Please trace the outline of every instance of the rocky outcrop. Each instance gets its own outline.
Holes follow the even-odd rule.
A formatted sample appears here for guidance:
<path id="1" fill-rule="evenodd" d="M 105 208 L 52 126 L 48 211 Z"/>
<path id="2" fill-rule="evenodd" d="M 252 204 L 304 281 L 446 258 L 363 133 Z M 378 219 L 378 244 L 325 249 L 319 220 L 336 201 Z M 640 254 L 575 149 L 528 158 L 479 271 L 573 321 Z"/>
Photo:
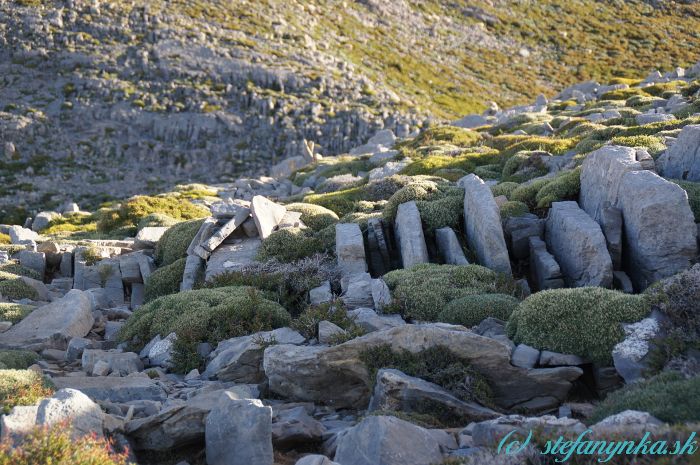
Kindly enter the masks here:
<path id="1" fill-rule="evenodd" d="M 547 246 L 558 262 L 567 285 L 574 287 L 593 286 L 612 287 L 612 261 L 607 249 L 605 238 L 599 225 L 573 201 L 553 203 L 546 221 L 546 240 Z"/>
<path id="2" fill-rule="evenodd" d="M 499 208 L 494 199 L 490 189 L 478 176 L 472 174 L 460 179 L 458 184 L 465 189 L 464 204 L 464 212 L 465 230 L 469 247 L 475 253 L 478 263 L 499 272 L 511 275 L 510 261 L 501 223 Z"/>
<path id="3" fill-rule="evenodd" d="M 637 290 L 642 290 L 654 282 L 672 275 L 690 266 L 690 261 L 697 252 L 697 230 L 686 192 L 676 184 L 669 182 L 649 171 L 636 171 L 628 173 L 623 177 L 620 187 L 620 206 L 623 212 L 627 263 L 625 267 Z"/>
<path id="4" fill-rule="evenodd" d="M 363 352 L 372 347 L 388 344 L 396 351 L 407 350 L 413 353 L 418 353 L 430 347 L 443 346 L 470 363 L 472 367 L 486 378 L 494 391 L 494 401 L 503 408 L 511 408 L 527 405 L 536 401 L 545 408 L 554 406 L 563 400 L 571 387 L 571 382 L 580 376 L 582 370 L 572 367 L 548 369 L 524 369 L 515 367 L 510 364 L 511 353 L 509 348 L 498 341 L 477 335 L 460 327 L 437 324 L 427 325 L 404 325 L 387 330 L 374 332 L 333 347 L 311 346 L 277 345 L 269 347 L 265 350 L 263 365 L 272 392 L 292 400 L 320 402 L 333 406 L 363 408 L 369 403 L 371 381 L 366 368 L 360 357 Z"/>

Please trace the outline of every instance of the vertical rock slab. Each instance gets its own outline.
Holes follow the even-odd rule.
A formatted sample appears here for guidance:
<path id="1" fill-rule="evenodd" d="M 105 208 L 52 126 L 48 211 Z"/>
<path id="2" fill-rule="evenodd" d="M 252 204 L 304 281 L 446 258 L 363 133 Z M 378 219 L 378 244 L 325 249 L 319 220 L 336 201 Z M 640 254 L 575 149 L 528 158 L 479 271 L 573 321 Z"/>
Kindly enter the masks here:
<path id="1" fill-rule="evenodd" d="M 676 141 L 658 161 L 657 166 L 658 164 L 661 174 L 665 177 L 684 180 L 695 181 L 700 181 L 700 125 L 688 125 L 682 129 Z"/>
<path id="2" fill-rule="evenodd" d="M 468 265 L 469 263 L 464 253 L 454 230 L 449 227 L 436 229 L 435 233 L 437 246 L 441 256 L 445 264 L 460 265 Z"/>
<path id="3" fill-rule="evenodd" d="M 246 399 L 240 400 L 230 393 L 225 392 L 219 400 L 218 405 L 207 415 L 205 430 L 206 460 L 208 465 L 274 465 L 272 440 L 272 408 L 264 406 L 260 400 L 254 399 Z"/>
<path id="4" fill-rule="evenodd" d="M 182 281 L 180 285 L 180 291 L 192 290 L 196 282 L 204 273 L 204 260 L 198 255 L 191 254 L 187 256 Z"/>
<path id="5" fill-rule="evenodd" d="M 276 226 L 281 222 L 285 215 L 287 210 L 284 206 L 277 204 L 262 196 L 256 194 L 251 201 L 251 210 L 260 238 L 264 240 L 271 234 Z"/>
<path id="6" fill-rule="evenodd" d="M 547 251 L 545 242 L 538 237 L 529 237 L 529 246 L 530 250 L 529 255 L 530 264 L 531 282 L 537 291 L 561 288 L 565 287 L 565 285 L 560 267 L 554 257 Z"/>
<path id="7" fill-rule="evenodd" d="M 362 231 L 357 223 L 340 223 L 335 225 L 336 237 L 336 254 L 339 268 L 343 275 L 347 275 L 355 273 L 363 273 L 367 271 L 367 264 L 365 256 L 365 249 Z"/>
<path id="8" fill-rule="evenodd" d="M 507 248 L 501 223 L 500 212 L 489 187 L 477 175 L 471 174 L 459 180 L 459 185 L 465 189 L 464 206 L 465 228 L 468 245 L 475 253 L 479 263 L 487 267 L 510 276 L 512 272 Z"/>
<path id="9" fill-rule="evenodd" d="M 690 261 L 697 252 L 697 228 L 688 201 L 687 193 L 680 187 L 649 171 L 636 171 L 628 173 L 623 177 L 620 189 L 620 203 L 624 219 L 625 241 L 625 267 L 637 290 L 643 290 L 655 281 L 672 275 L 690 266 Z"/>
<path id="10" fill-rule="evenodd" d="M 563 273 L 566 284 L 571 287 L 597 286 L 608 288 L 612 286 L 612 261 L 607 249 L 605 238 L 599 225 L 573 201 L 566 201 L 553 203 L 546 221 L 546 243 L 548 248 L 557 260 Z"/>
<path id="11" fill-rule="evenodd" d="M 606 206 L 617 206 L 621 180 L 627 172 L 642 170 L 642 166 L 636 159 L 636 150 L 630 147 L 614 146 L 605 146 L 588 155 L 582 164 L 581 177 L 581 186 L 579 199 L 580 207 L 601 226 L 606 222 L 602 212 Z"/>
<path id="12" fill-rule="evenodd" d="M 403 267 L 409 268 L 417 264 L 429 262 L 429 258 L 421 221 L 420 215 L 415 201 L 400 204 L 397 211 L 395 225 L 395 229 L 399 245 Z"/>

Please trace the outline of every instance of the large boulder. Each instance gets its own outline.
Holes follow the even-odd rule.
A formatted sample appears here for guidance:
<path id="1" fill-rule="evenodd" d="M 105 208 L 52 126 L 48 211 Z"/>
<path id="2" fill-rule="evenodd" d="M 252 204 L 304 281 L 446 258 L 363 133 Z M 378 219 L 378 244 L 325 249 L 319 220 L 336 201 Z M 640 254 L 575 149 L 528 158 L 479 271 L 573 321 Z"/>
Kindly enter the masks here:
<path id="1" fill-rule="evenodd" d="M 214 409 L 207 415 L 205 430 L 206 460 L 208 465 L 273 465 L 274 461 L 272 441 L 272 409 L 263 405 L 260 400 L 244 399 L 240 400 L 228 394 L 224 394 Z"/>
<path id="2" fill-rule="evenodd" d="M 586 156 L 582 165 L 581 176 L 581 186 L 579 199 L 580 207 L 602 226 L 606 223 L 603 213 L 606 203 L 611 206 L 618 206 L 619 194 L 622 177 L 630 171 L 639 171 L 643 168 L 636 159 L 636 152 L 634 148 L 619 146 L 605 146 Z"/>
<path id="3" fill-rule="evenodd" d="M 459 185 L 465 189 L 464 205 L 465 228 L 468 245 L 476 255 L 478 263 L 499 272 L 511 275 L 510 261 L 501 223 L 500 210 L 489 187 L 477 175 L 471 174 L 459 180 Z"/>
<path id="4" fill-rule="evenodd" d="M 165 391 L 159 383 L 145 376 L 113 377 L 112 376 L 104 377 L 69 376 L 53 378 L 52 381 L 58 389 L 69 388 L 79 390 L 95 401 L 108 401 L 118 403 L 124 403 L 136 400 L 144 400 L 163 401 L 168 397 Z"/>
<path id="5" fill-rule="evenodd" d="M 416 377 L 409 376 L 398 370 L 392 369 L 380 369 L 377 374 L 375 388 L 368 409 L 370 411 L 392 411 L 433 415 L 449 421 L 467 423 L 474 421 L 480 421 L 496 417 L 498 413 L 475 402 L 466 402 L 457 398 L 447 390 L 435 384 Z"/>
<path id="6" fill-rule="evenodd" d="M 612 287 L 612 261 L 607 249 L 605 238 L 599 225 L 573 201 L 553 202 L 546 223 L 546 240 L 547 246 L 558 262 L 567 284 L 572 287 L 596 286 L 603 287 Z"/>
<path id="7" fill-rule="evenodd" d="M 396 216 L 395 229 L 399 245 L 402 262 L 404 268 L 409 268 L 417 264 L 429 262 L 429 258 L 420 216 L 415 200 L 399 205 Z"/>
<path id="8" fill-rule="evenodd" d="M 660 171 L 663 176 L 671 178 L 692 181 L 700 181 L 700 125 L 688 125 L 683 128 L 675 142 L 659 160 Z"/>
<path id="9" fill-rule="evenodd" d="M 370 398 L 372 382 L 369 372 L 361 359 L 362 353 L 369 349 L 388 344 L 395 351 L 407 350 L 412 353 L 418 353 L 433 347 L 444 346 L 456 356 L 463 359 L 487 380 L 493 392 L 495 403 L 503 408 L 526 407 L 536 404 L 544 408 L 556 406 L 565 398 L 574 381 L 583 371 L 575 367 L 565 367 L 549 369 L 524 369 L 512 366 L 510 362 L 511 352 L 509 347 L 495 340 L 478 335 L 462 327 L 438 324 L 404 325 L 372 333 L 332 347 L 279 344 L 265 349 L 263 365 L 271 391 L 283 397 L 293 400 L 323 403 L 339 408 L 345 407 L 366 408 Z"/>
<path id="10" fill-rule="evenodd" d="M 45 348 L 66 349 L 71 338 L 86 336 L 94 324 L 94 318 L 92 314 L 92 306 L 87 294 L 79 290 L 71 290 L 62 298 L 36 309 L 21 321 L 0 335 L 0 346 L 12 348 L 27 348 L 40 350 Z"/>
<path id="11" fill-rule="evenodd" d="M 149 450 L 164 451 L 189 445 L 202 443 L 205 435 L 205 423 L 208 415 L 225 393 L 234 398 L 240 399 L 253 397 L 251 392 L 242 386 L 233 388 L 215 390 L 199 394 L 186 401 L 178 400 L 172 400 L 167 407 L 156 414 L 143 418 L 134 419 L 126 423 L 125 430 L 136 450 Z"/>
<path id="12" fill-rule="evenodd" d="M 624 252 L 626 259 L 625 267 L 637 290 L 643 290 L 654 282 L 672 275 L 690 266 L 690 261 L 697 254 L 697 227 L 694 221 L 694 216 L 688 202 L 687 193 L 679 186 L 664 179 L 649 171 L 634 171 L 626 174 L 622 179 L 620 190 L 620 207 L 623 211 L 626 246 Z"/>
<path id="13" fill-rule="evenodd" d="M 342 465 L 425 465 L 442 463 L 443 459 L 438 441 L 428 430 L 398 418 L 387 416 L 370 416 L 346 432 L 339 438 L 334 461 Z"/>
<path id="14" fill-rule="evenodd" d="M 100 407 L 87 396 L 78 390 L 70 389 L 60 389 L 52 397 L 43 399 L 37 405 L 14 407 L 9 414 L 0 416 L 1 432 L 1 439 L 17 441 L 30 432 L 37 426 L 50 427 L 66 423 L 71 429 L 72 435 L 76 437 L 92 435 L 103 437 L 103 425 L 104 415 Z"/>
<path id="15" fill-rule="evenodd" d="M 336 249 L 336 254 L 340 270 L 342 274 L 363 273 L 367 271 L 367 263 L 365 257 L 365 249 L 362 231 L 357 223 L 340 223 L 335 225 Z"/>
<path id="16" fill-rule="evenodd" d="M 243 336 L 221 341 L 214 352 L 209 356 L 210 360 L 202 377 L 207 378 L 216 378 L 223 381 L 233 381 L 237 383 L 260 383 L 264 381 L 265 377 L 262 365 L 264 346 L 260 344 L 267 341 L 283 344 L 292 344 L 297 345 L 305 342 L 305 338 L 296 331 L 289 328 L 280 328 L 275 330 Z"/>

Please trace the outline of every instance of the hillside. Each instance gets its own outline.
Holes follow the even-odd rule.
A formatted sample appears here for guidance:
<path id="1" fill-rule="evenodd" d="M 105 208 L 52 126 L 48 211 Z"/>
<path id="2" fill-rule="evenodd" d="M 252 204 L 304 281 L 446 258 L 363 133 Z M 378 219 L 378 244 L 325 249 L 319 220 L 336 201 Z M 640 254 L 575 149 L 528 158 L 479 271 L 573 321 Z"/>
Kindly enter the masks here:
<path id="1" fill-rule="evenodd" d="M 481 1 L 314 2 L 250 1 L 115 1 L 111 2 L 0 0 L 0 137 L 3 149 L 0 223 L 18 222 L 38 209 L 55 208 L 68 199 L 94 209 L 100 202 L 139 193 L 155 193 L 185 182 L 231 182 L 241 174 L 264 174 L 274 162 L 303 153 L 303 139 L 313 141 L 321 154 L 340 154 L 367 140 L 377 129 L 390 128 L 403 137 L 426 125 L 426 120 L 450 120 L 487 107 L 492 100 L 504 106 L 528 101 L 541 93 L 551 96 L 565 85 L 594 77 L 604 83 L 616 78 L 643 75 L 657 67 L 665 71 L 697 61 L 700 42 L 698 3 L 565 1 L 521 2 Z"/>

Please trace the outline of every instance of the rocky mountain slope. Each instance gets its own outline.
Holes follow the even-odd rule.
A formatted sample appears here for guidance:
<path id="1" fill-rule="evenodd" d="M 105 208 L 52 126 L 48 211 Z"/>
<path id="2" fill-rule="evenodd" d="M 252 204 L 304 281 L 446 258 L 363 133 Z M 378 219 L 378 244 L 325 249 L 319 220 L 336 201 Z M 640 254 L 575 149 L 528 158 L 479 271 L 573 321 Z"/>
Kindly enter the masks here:
<path id="1" fill-rule="evenodd" d="M 544 453 L 547 439 L 640 440 L 646 432 L 669 442 L 673 462 L 690 465 L 698 460 L 694 446 L 681 449 L 700 423 L 700 64 L 634 79 L 583 82 L 528 104 L 464 116 L 450 125 L 435 125 L 403 138 L 384 128 L 345 155 L 289 158 L 274 167 L 277 176 L 240 177 L 228 184 L 183 184 L 164 194 L 132 196 L 88 212 L 73 204 L 36 214 L 23 225 L 0 226 L 0 416 L 0 462 L 47 465 L 46 456 L 76 464 L 139 465 L 416 465 L 546 464 L 562 462 L 566 451 Z M 648 445 L 607 461 L 619 465 L 667 463 L 670 456 L 650 454 Z M 531 430 L 535 438 L 518 453 L 508 457 L 498 446 L 506 436 L 523 441 Z M 588 464 L 591 454 L 572 459 Z"/>
<path id="2" fill-rule="evenodd" d="M 0 4 L 0 126 L 3 223 L 15 222 L 42 207 L 54 208 L 69 199 L 93 208 L 104 200 L 169 189 L 178 182 L 203 181 L 208 183 L 233 181 L 241 174 L 262 174 L 276 161 L 304 153 L 306 139 L 322 154 L 340 154 L 367 140 L 377 130 L 386 128 L 403 137 L 425 125 L 426 119 L 453 119 L 488 106 L 489 100 L 504 105 L 523 102 L 539 93 L 552 94 L 563 85 L 590 78 L 606 79 L 691 63 L 698 58 L 698 3 L 595 2 L 590 0 L 533 2 L 341 1 L 324 2 L 114 1 L 109 2 L 2 0 Z"/>

